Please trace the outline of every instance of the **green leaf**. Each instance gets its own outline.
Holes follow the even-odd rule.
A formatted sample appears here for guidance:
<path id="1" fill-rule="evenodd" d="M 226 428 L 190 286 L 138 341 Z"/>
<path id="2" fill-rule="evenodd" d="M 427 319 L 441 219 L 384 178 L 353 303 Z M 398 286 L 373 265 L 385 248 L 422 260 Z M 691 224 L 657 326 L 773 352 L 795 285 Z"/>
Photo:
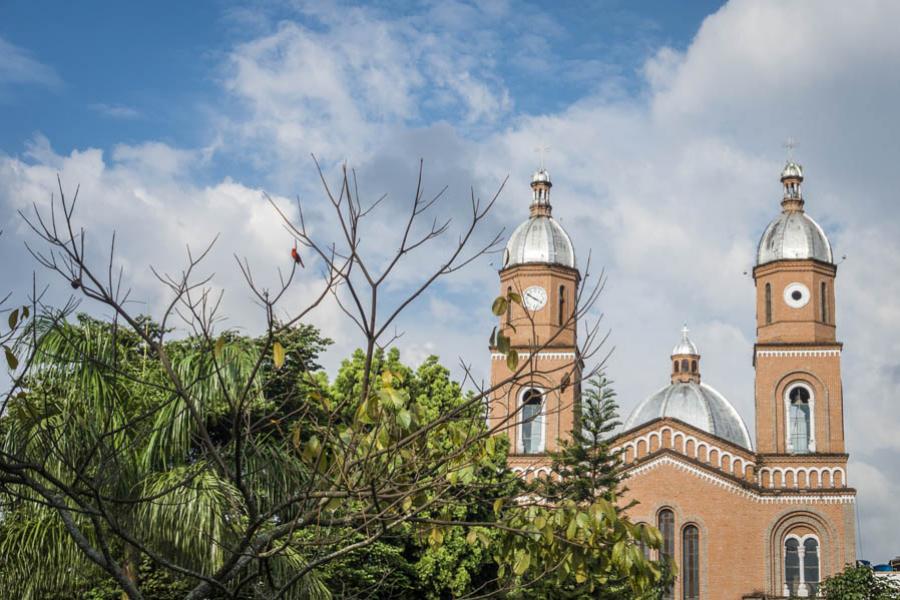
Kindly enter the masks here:
<path id="1" fill-rule="evenodd" d="M 308 462 L 312 462 L 320 452 L 321 448 L 321 443 L 317 436 L 312 436 L 306 444 L 303 450 L 302 455 L 303 459 Z"/>
<path id="2" fill-rule="evenodd" d="M 497 327 L 495 326 L 492 330 L 489 340 L 489 345 L 490 347 L 494 347 L 496 345 Z"/>
<path id="3" fill-rule="evenodd" d="M 517 304 L 521 305 L 522 301 L 521 297 L 518 293 L 514 292 L 509 292 L 507 295 L 508 300 Z"/>
<path id="4" fill-rule="evenodd" d="M 504 503 L 504 499 L 502 498 L 498 498 L 494 501 L 493 506 L 493 510 L 496 515 L 499 515 L 502 509 Z"/>
<path id="5" fill-rule="evenodd" d="M 577 523 L 575 519 L 571 519 L 569 523 L 566 532 L 566 538 L 569 540 L 573 540 L 577 532 Z"/>
<path id="6" fill-rule="evenodd" d="M 214 355 L 217 359 L 221 358 L 225 345 L 225 339 L 224 335 L 218 338 L 215 344 L 214 349 Z"/>
<path id="7" fill-rule="evenodd" d="M 19 362 L 17 358 L 13 352 L 7 346 L 3 346 L 5 353 L 7 362 L 10 370 L 15 370 L 18 366 Z"/>
<path id="8" fill-rule="evenodd" d="M 411 508 L 413 504 L 413 500 L 411 496 L 406 496 L 403 500 L 401 504 L 402 509 L 404 512 L 408 512 Z"/>
<path id="9" fill-rule="evenodd" d="M 502 296 L 498 296 L 494 301 L 492 305 L 492 311 L 494 315 L 498 316 L 502 315 L 506 312 L 508 305 L 507 299 Z"/>
<path id="10" fill-rule="evenodd" d="M 295 449 L 300 449 L 301 437 L 299 422 L 294 425 L 292 439 L 292 443 Z"/>
<path id="11" fill-rule="evenodd" d="M 429 535 L 429 541 L 432 545 L 436 546 L 442 544 L 444 538 L 443 533 L 440 529 L 441 528 L 433 527 Z"/>
<path id="12" fill-rule="evenodd" d="M 514 566 L 514 572 L 517 576 L 521 576 L 529 569 L 531 558 L 530 553 L 526 550 L 517 550 Z"/>
<path id="13" fill-rule="evenodd" d="M 476 532 L 474 529 L 470 529 L 466 537 L 466 541 L 469 545 L 473 545 L 478 541 L 478 537 Z"/>
<path id="14" fill-rule="evenodd" d="M 519 357 L 517 351 L 514 349 L 510 349 L 507 355 L 506 360 L 507 365 L 510 370 L 514 371 L 517 369 Z"/>
<path id="15" fill-rule="evenodd" d="M 509 351 L 510 347 L 510 339 L 504 335 L 501 332 L 497 334 L 497 350 L 501 353 L 505 354 Z"/>
<path id="16" fill-rule="evenodd" d="M 19 309 L 17 308 L 10 312 L 8 320 L 9 328 L 11 329 L 15 329 L 18 323 L 19 313 Z"/>
<path id="17" fill-rule="evenodd" d="M 273 343 L 273 359 L 274 365 L 276 369 L 280 369 L 283 365 L 285 361 L 285 351 L 281 343 L 277 341 Z"/>
<path id="18" fill-rule="evenodd" d="M 409 410 L 405 409 L 401 409 L 397 414 L 397 421 L 403 430 L 409 429 L 412 420 L 412 416 Z"/>
<path id="19" fill-rule="evenodd" d="M 30 314 L 30 310 L 28 306 L 26 305 L 22 307 L 22 318 L 25 319 L 29 318 Z"/>

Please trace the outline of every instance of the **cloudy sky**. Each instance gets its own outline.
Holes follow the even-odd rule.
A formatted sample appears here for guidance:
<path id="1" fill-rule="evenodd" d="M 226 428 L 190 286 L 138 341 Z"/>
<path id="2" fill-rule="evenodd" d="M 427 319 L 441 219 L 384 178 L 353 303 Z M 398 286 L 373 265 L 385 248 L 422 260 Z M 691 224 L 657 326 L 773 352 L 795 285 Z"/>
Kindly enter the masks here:
<path id="1" fill-rule="evenodd" d="M 494 2 L 375 3 L 369 6 L 283 1 L 241 6 L 224 2 L 123 5 L 100 3 L 4 3 L 0 8 L 0 209 L 3 281 L 14 291 L 26 288 L 35 269 L 22 244 L 31 238 L 15 212 L 36 202 L 46 206 L 58 173 L 67 189 L 81 185 L 79 214 L 99 258 L 112 231 L 118 231 L 120 258 L 139 310 L 157 314 L 165 295 L 148 268 L 175 271 L 183 264 L 186 244 L 199 247 L 221 234 L 207 267 L 226 294 L 227 325 L 253 333 L 261 322 L 232 258 L 246 257 L 264 283 L 276 281 L 276 267 L 287 267 L 290 239 L 261 195 L 264 190 L 286 205 L 299 196 L 318 235 L 328 236 L 331 225 L 309 153 L 318 155 L 330 176 L 343 161 L 356 168 L 364 200 L 389 195 L 367 225 L 363 246 L 377 261 L 396 236 L 396 220 L 411 199 L 418 159 L 424 158 L 426 191 L 449 187 L 440 212 L 462 223 L 471 189 L 484 198 L 510 179 L 480 240 L 503 228 L 507 234 L 527 215 L 529 176 L 537 165 L 536 145 L 550 145 L 546 163 L 553 176 L 553 211 L 572 236 L 582 267 L 590 254 L 595 275 L 602 266 L 610 279 L 598 306 L 615 350 L 607 368 L 617 384 L 624 413 L 668 380 L 668 353 L 686 320 L 703 354 L 703 378 L 727 396 L 753 428 L 754 287 L 750 276 L 758 236 L 779 210 L 783 140 L 798 139 L 795 156 L 805 166 L 807 209 L 827 231 L 838 258 L 838 336 L 844 343 L 844 385 L 851 484 L 859 489 L 862 554 L 878 562 L 900 553 L 900 523 L 894 515 L 900 488 L 900 209 L 895 197 L 900 186 L 900 36 L 900 2 L 749 0 L 681 3 L 609 1 L 558 5 Z M 490 301 L 496 291 L 496 255 L 475 263 L 416 303 L 399 325 L 403 355 L 413 363 L 434 352 L 452 366 L 462 354 L 486 375 Z M 334 306 L 323 306 L 312 319 L 337 341 L 326 362 L 332 370 L 356 343 L 353 330 Z M 415 284 L 431 255 L 403 264 L 388 299 Z M 306 274 L 288 301 L 301 304 L 315 290 L 313 274 Z M 59 299 L 67 292 L 65 284 L 38 270 Z"/>

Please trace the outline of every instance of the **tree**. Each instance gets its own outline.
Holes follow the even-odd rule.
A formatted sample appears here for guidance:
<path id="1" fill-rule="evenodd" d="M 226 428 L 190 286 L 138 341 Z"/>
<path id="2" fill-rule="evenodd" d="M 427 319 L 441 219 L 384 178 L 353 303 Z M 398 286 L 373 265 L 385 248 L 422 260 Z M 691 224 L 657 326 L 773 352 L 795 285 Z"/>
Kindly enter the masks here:
<path id="1" fill-rule="evenodd" d="M 876 575 L 872 568 L 866 565 L 852 565 L 848 564 L 843 571 L 832 576 L 823 581 L 818 590 L 819 596 L 828 600 L 900 600 L 900 583 L 886 577 L 880 577 Z"/>
<path id="2" fill-rule="evenodd" d="M 543 491 L 549 497 L 555 499 L 569 498 L 581 502 L 590 502 L 599 496 L 611 502 L 617 498 L 623 477 L 620 453 L 612 451 L 610 441 L 614 432 L 620 424 L 615 392 L 610 381 L 602 373 L 589 380 L 583 393 L 579 423 L 573 430 L 571 439 L 560 441 L 560 450 L 551 453 L 552 467 L 556 477 L 543 482 Z"/>
<path id="3" fill-rule="evenodd" d="M 612 538 L 613 552 L 630 557 L 644 557 L 649 549 L 660 547 L 661 537 L 657 529 L 643 525 L 632 525 L 622 514 L 627 507 L 619 505 L 624 477 L 620 452 L 612 451 L 611 440 L 620 423 L 613 385 L 602 372 L 588 380 L 582 396 L 579 419 L 570 439 L 560 441 L 560 449 L 551 454 L 553 476 L 535 480 L 531 493 L 546 503 L 574 503 L 606 514 L 612 524 L 618 517 L 619 535 Z M 600 546 L 586 555 L 581 568 L 584 575 L 550 585 L 550 580 L 541 579 L 523 595 L 538 598 L 546 597 L 615 600 L 633 600 L 638 597 L 647 599 L 659 597 L 659 592 L 671 583 L 672 577 L 666 565 L 648 561 L 650 585 L 639 595 L 629 581 L 634 575 L 610 560 L 607 552 Z"/>
<path id="4" fill-rule="evenodd" d="M 479 244 L 477 233 L 498 196 L 483 204 L 472 193 L 468 220 L 443 254 L 432 249 L 419 265 L 420 279 L 404 289 L 393 280 L 398 265 L 442 237 L 450 221 L 422 221 L 443 196 L 425 198 L 421 174 L 406 217 L 397 223 L 397 245 L 385 260 L 383 239 L 376 259 L 368 258 L 360 243 L 366 219 L 381 201 L 362 205 L 354 176 L 344 168 L 334 193 L 320 168 L 326 205 L 332 208 L 339 240 L 318 240 L 307 228 L 300 205 L 295 220 L 273 202 L 304 261 L 292 260 L 274 288 L 263 287 L 246 259 L 238 265 L 266 320 L 262 333 L 252 340 L 220 329 L 220 298 L 200 271 L 212 245 L 197 253 L 189 250 L 187 266 L 177 276 L 154 272 L 171 299 L 151 320 L 130 312 L 131 296 L 111 242 L 108 263 L 96 266 L 88 259 L 90 239 L 61 187 L 50 207 L 25 218 L 42 244 L 31 249 L 38 263 L 61 277 L 77 299 L 57 311 L 32 298 L 34 321 L 16 340 L 12 384 L 1 405 L 3 439 L 0 461 L 0 500 L 4 505 L 4 541 L 14 564 L 3 574 L 22 595 L 39 596 L 44 589 L 70 589 L 90 573 L 104 573 L 132 600 L 148 597 L 140 573 L 143 567 L 189 584 L 185 598 L 328 597 L 332 592 L 324 581 L 343 562 L 409 534 L 430 551 L 433 564 L 457 564 L 469 554 L 454 545 L 461 535 L 474 552 L 490 553 L 497 570 L 473 592 L 498 592 L 522 585 L 526 570 L 559 582 L 621 576 L 636 593 L 654 584 L 654 569 L 635 548 L 645 534 L 602 499 L 588 506 L 570 500 L 541 504 L 522 499 L 527 490 L 505 467 L 505 445 L 494 436 L 517 420 L 517 412 L 489 430 L 482 409 L 495 390 L 540 375 L 540 364 L 507 353 L 515 374 L 489 388 L 464 378 L 472 392 L 449 403 L 436 402 L 447 383 L 439 377 L 424 383 L 379 350 L 393 345 L 398 317 L 438 281 L 498 247 L 499 233 Z M 296 341 L 309 314 L 326 299 L 335 303 L 357 329 L 362 350 L 353 363 L 354 375 L 331 386 Z M 322 272 L 319 289 L 304 284 L 305 305 L 286 305 L 287 293 L 303 268 Z M 586 272 L 571 320 L 585 317 L 597 295 Z M 105 321 L 69 321 L 78 301 L 87 302 L 111 316 Z M 579 356 L 589 362 L 597 351 L 595 330 L 589 329 Z M 28 582 L 26 566 L 51 562 L 64 568 L 36 571 Z M 597 576 L 584 570 L 599 555 L 609 567 Z M 551 337 L 533 343 L 533 356 L 555 342 Z M 386 296 L 389 284 L 405 293 Z"/>

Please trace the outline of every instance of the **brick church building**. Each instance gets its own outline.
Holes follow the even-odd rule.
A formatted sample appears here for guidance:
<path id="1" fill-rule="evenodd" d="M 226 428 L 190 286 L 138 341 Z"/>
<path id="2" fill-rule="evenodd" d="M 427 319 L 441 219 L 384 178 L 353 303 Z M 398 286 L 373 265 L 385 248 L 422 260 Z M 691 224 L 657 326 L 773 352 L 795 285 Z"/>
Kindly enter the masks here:
<path id="1" fill-rule="evenodd" d="M 625 501 L 639 501 L 628 513 L 633 521 L 650 523 L 659 528 L 665 541 L 660 551 L 677 565 L 678 578 L 669 596 L 672 600 L 815 597 L 819 582 L 855 560 L 855 489 L 848 487 L 841 375 L 842 344 L 836 338 L 835 289 L 836 266 L 829 241 L 820 226 L 804 212 L 802 167 L 789 160 L 781 174 L 783 189 L 782 210 L 767 227 L 759 243 L 753 275 L 756 291 L 756 343 L 752 349 L 755 374 L 755 440 L 735 407 L 701 377 L 701 352 L 685 327 L 671 353 L 669 383 L 638 405 L 625 421 L 613 444 L 624 458 L 628 492 Z M 542 168 L 533 175 L 530 217 L 510 235 L 500 275 L 501 295 L 514 290 L 522 296 L 522 305 L 513 305 L 499 323 L 510 333 L 510 344 L 530 366 L 528 381 L 501 388 L 492 400 L 488 419 L 495 423 L 513 422 L 506 430 L 511 442 L 510 466 L 527 478 L 550 474 L 547 454 L 578 422 L 581 362 L 577 347 L 577 298 L 580 276 L 571 239 L 551 214 L 549 173 Z M 492 379 L 497 383 L 511 377 L 503 353 L 492 348 Z"/>

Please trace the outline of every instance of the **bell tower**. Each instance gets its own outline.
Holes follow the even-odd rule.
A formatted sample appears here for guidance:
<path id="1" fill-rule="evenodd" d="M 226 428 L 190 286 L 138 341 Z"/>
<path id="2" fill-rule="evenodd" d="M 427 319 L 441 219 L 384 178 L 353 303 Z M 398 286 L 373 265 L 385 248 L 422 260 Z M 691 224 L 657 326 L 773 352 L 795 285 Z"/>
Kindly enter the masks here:
<path id="1" fill-rule="evenodd" d="M 498 347 L 491 347 L 491 370 L 492 384 L 499 387 L 491 401 L 489 418 L 491 426 L 498 426 L 510 439 L 510 464 L 525 476 L 549 472 L 549 463 L 544 453 L 558 448 L 558 440 L 569 435 L 577 420 L 577 404 L 580 398 L 580 362 L 577 349 L 577 294 L 580 275 L 576 267 L 574 248 L 568 235 L 552 216 L 550 175 L 543 167 L 534 173 L 531 183 L 532 195 L 528 219 L 516 228 L 508 240 L 499 274 L 501 296 L 518 295 L 522 303 L 510 302 L 506 313 L 499 317 L 497 331 L 510 339 L 510 348 L 517 352 L 519 360 L 514 371 Z"/>
<path id="2" fill-rule="evenodd" d="M 788 161 L 781 174 L 783 188 L 782 211 L 768 226 L 759 242 L 757 263 L 753 271 L 756 289 L 757 338 L 754 352 L 757 450 L 766 464 L 785 463 L 780 472 L 788 473 L 792 464 L 802 462 L 846 464 L 844 438 L 841 363 L 842 344 L 836 340 L 834 289 L 836 271 L 831 246 L 823 230 L 805 211 L 802 191 L 803 171 L 799 164 Z M 846 481 L 806 482 L 807 486 L 843 487 Z"/>

